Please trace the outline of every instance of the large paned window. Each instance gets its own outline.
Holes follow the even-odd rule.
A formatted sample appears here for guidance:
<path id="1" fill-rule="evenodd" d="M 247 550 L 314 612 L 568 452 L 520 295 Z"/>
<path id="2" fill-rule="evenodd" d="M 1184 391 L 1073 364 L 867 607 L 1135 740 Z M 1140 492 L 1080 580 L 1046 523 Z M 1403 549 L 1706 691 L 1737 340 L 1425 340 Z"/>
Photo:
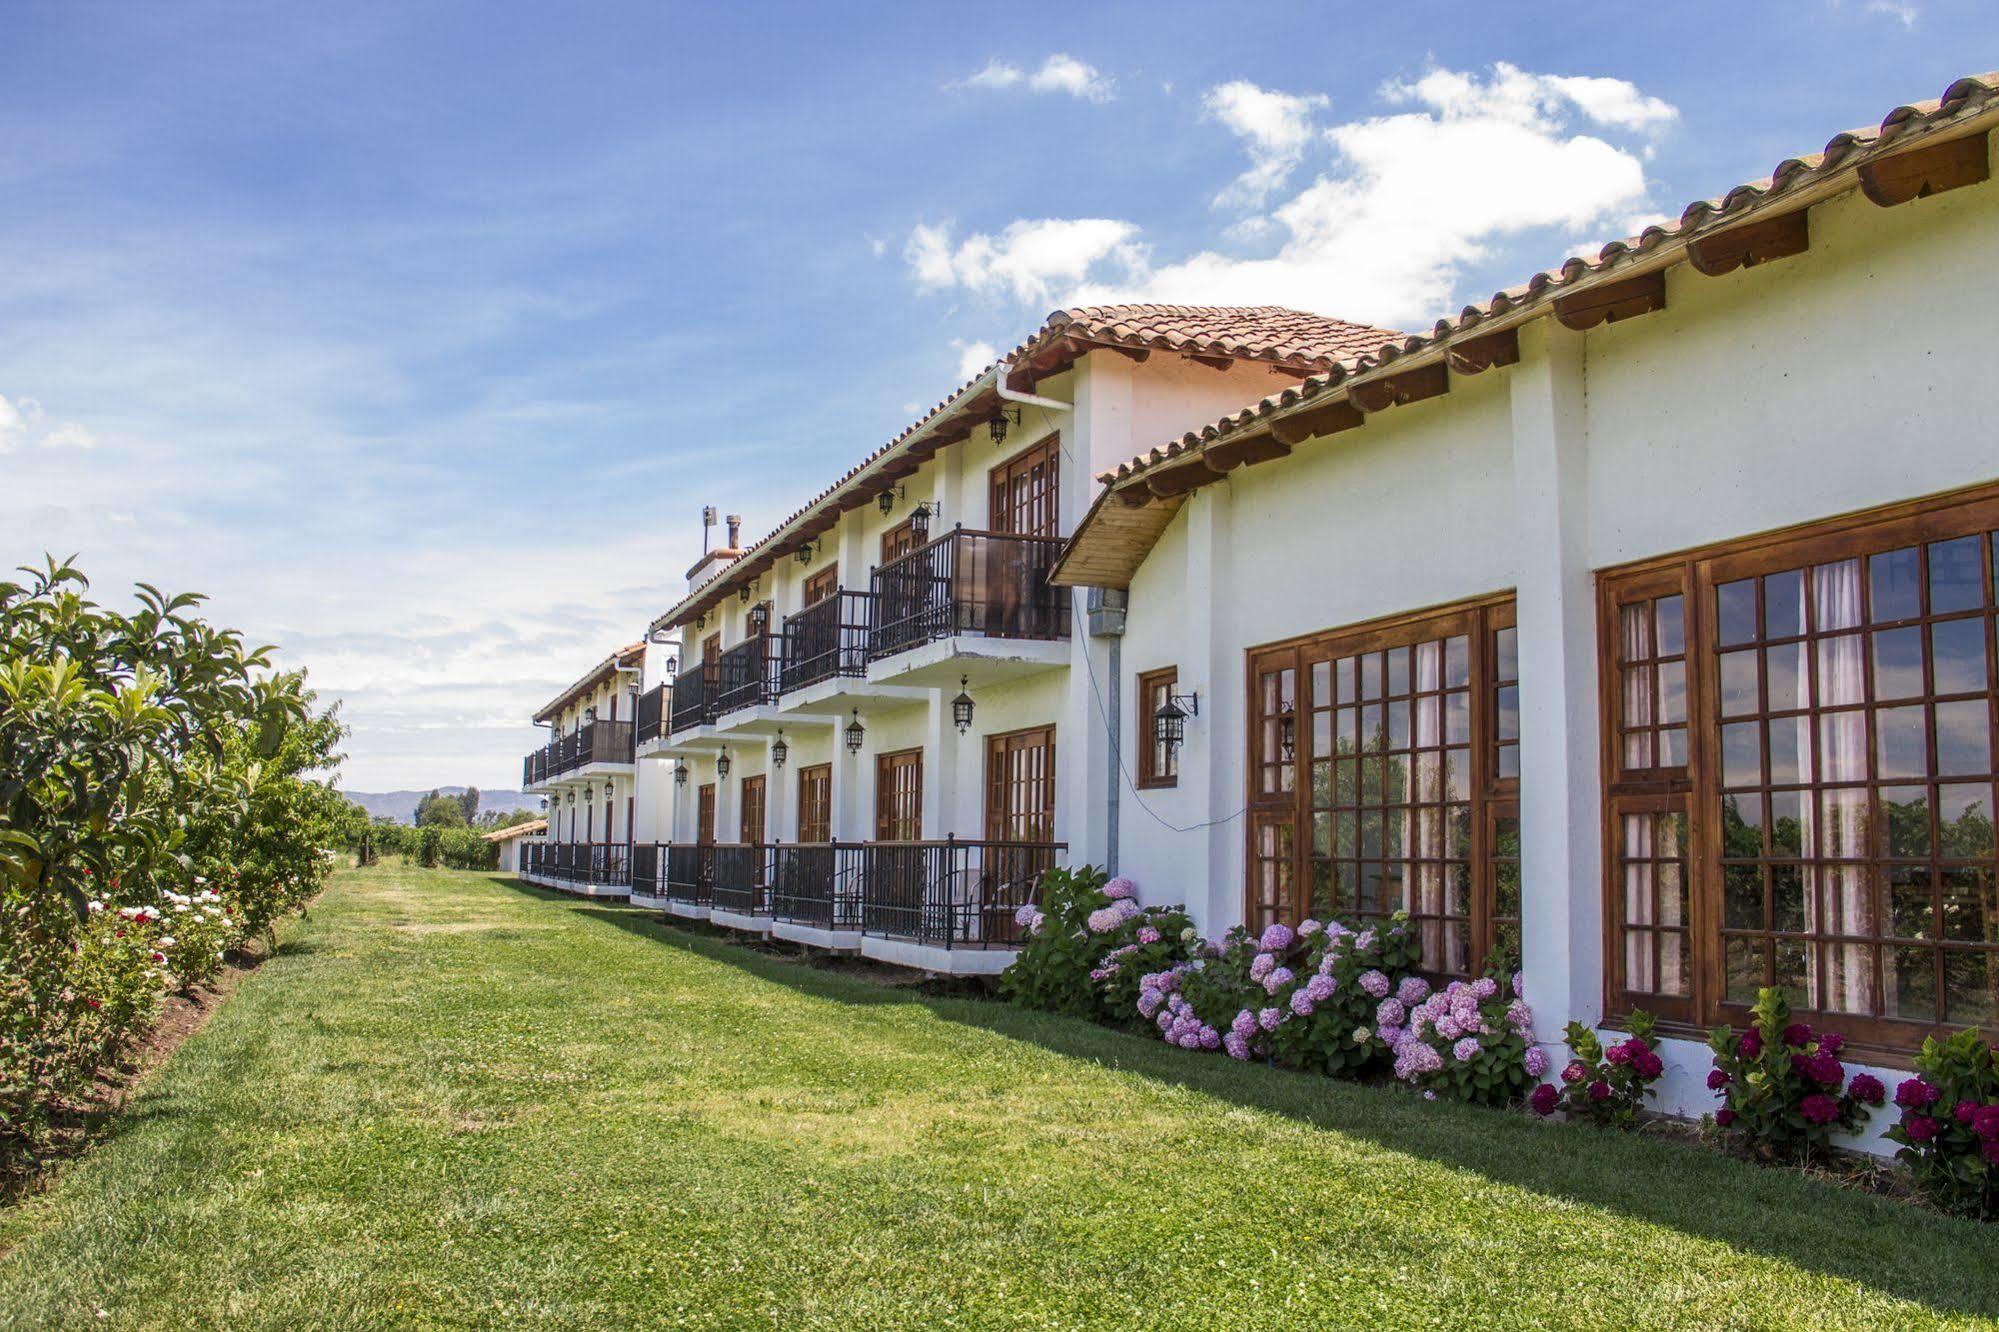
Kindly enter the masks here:
<path id="1" fill-rule="evenodd" d="M 1720 548 L 1603 579 L 1606 665 L 1607 913 L 1613 933 L 1609 1000 L 1614 1011 L 1639 1006 L 1690 1022 L 1741 1021 L 1760 986 L 1785 988 L 1793 1005 L 1880 1049 L 1909 1049 L 1933 1028 L 1999 1025 L 1999 899 L 1995 899 L 1993 577 L 1999 501 L 1959 499 Z"/>
<path id="2" fill-rule="evenodd" d="M 1045 843 L 1054 841 L 1055 789 L 1055 734 L 1052 725 L 987 737 L 986 836 L 991 841 Z"/>
<path id="3" fill-rule="evenodd" d="M 1247 917 L 1254 925 L 1313 917 L 1365 924 L 1405 910 L 1420 929 L 1424 968 L 1441 975 L 1469 975 L 1496 958 L 1510 964 L 1518 955 L 1518 676 L 1511 599 L 1483 602 L 1341 630 L 1251 653 L 1251 737 Z"/>
<path id="4" fill-rule="evenodd" d="M 990 469 L 989 517 L 991 531 L 1015 535 L 1051 537 L 1059 535 L 1059 442 L 1053 437 Z"/>
<path id="5" fill-rule="evenodd" d="M 767 781 L 764 775 L 742 777 L 740 789 L 740 842 L 746 845 L 756 845 L 763 842 L 765 834 Z"/>
<path id="6" fill-rule="evenodd" d="M 839 569 L 836 562 L 816 572 L 805 580 L 802 593 L 802 604 L 808 607 L 839 591 Z"/>
<path id="7" fill-rule="evenodd" d="M 1157 721 L 1158 714 L 1168 703 L 1177 685 L 1177 668 L 1167 667 L 1141 674 L 1137 677 L 1138 723 L 1135 739 L 1138 756 L 1137 785 L 1143 788 L 1159 788 L 1176 786 L 1178 781 L 1178 748 L 1159 739 Z"/>

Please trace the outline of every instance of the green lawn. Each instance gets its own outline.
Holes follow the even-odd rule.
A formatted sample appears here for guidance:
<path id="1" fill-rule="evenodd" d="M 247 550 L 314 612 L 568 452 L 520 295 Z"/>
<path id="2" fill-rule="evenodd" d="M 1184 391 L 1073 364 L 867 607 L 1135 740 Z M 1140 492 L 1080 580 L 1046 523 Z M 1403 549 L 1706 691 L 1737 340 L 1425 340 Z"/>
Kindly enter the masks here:
<path id="1" fill-rule="evenodd" d="M 934 1000 L 764 958 L 661 926 L 631 909 L 586 904 L 480 875 L 390 870 L 344 874 L 276 956 L 136 1096 L 108 1142 L 0 1224 L 0 1325 L 24 1327 L 334 1327 L 491 1325 L 840 1328 L 1286 1328 L 1360 1325 L 1887 1327 L 1988 1324 L 1999 1315 L 1999 1227 L 1983 1228 L 1688 1149 L 1255 1068 L 975 1000 Z"/>

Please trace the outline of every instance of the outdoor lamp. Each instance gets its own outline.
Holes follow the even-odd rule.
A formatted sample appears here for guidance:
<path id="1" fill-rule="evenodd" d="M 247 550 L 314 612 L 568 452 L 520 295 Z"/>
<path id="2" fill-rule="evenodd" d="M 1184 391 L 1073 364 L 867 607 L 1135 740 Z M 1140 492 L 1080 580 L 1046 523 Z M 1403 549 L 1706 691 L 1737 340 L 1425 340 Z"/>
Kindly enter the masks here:
<path id="1" fill-rule="evenodd" d="M 910 515 L 909 522 L 912 534 L 919 543 L 927 540 L 932 510 L 930 504 L 926 501 L 918 504 Z"/>
<path id="2" fill-rule="evenodd" d="M 1020 409 L 1015 408 L 1010 420 L 1004 407 L 995 408 L 994 414 L 987 423 L 992 441 L 996 446 L 1003 445 L 1011 425 L 1019 425 L 1021 418 Z"/>
<path id="3" fill-rule="evenodd" d="M 607 800 L 611 799 L 614 793 L 614 785 L 611 779 L 607 779 L 605 785 L 605 795 Z"/>
<path id="4" fill-rule="evenodd" d="M 814 557 L 813 546 L 809 541 L 800 545 L 795 556 L 798 563 L 802 566 L 810 564 Z"/>
<path id="5" fill-rule="evenodd" d="M 743 603 L 747 604 L 751 597 L 752 593 L 752 589 L 749 584 L 745 583 L 739 587 L 739 601 Z"/>
<path id="6" fill-rule="evenodd" d="M 727 750 L 723 749 L 718 755 L 715 764 L 717 775 L 722 778 L 727 778 L 733 765 Z"/>
<path id="7" fill-rule="evenodd" d="M 885 517 L 891 514 L 898 499 L 902 496 L 905 488 L 901 485 L 893 485 L 881 491 L 877 497 L 877 503 L 880 513 Z"/>
<path id="8" fill-rule="evenodd" d="M 1198 716 L 1198 692 L 1185 695 L 1169 693 L 1166 701 L 1154 714 L 1155 739 L 1170 751 L 1178 747 L 1184 740 L 1186 719 L 1191 716 Z"/>
<path id="9" fill-rule="evenodd" d="M 961 676 L 961 692 L 953 700 L 951 705 L 953 720 L 960 735 L 966 734 L 972 723 L 975 710 L 975 703 L 968 692 L 968 676 Z"/>
<path id="10" fill-rule="evenodd" d="M 688 781 L 689 770 L 685 762 L 681 761 L 675 766 L 674 777 L 676 785 L 684 787 Z"/>
<path id="11" fill-rule="evenodd" d="M 778 769 L 782 769 L 785 765 L 788 755 L 789 746 L 783 737 L 781 729 L 771 747 L 770 754 L 773 766 Z"/>
<path id="12" fill-rule="evenodd" d="M 846 747 L 851 754 L 858 754 L 862 748 L 865 740 L 865 729 L 858 716 L 858 711 L 856 707 L 853 711 L 853 719 L 844 731 Z"/>

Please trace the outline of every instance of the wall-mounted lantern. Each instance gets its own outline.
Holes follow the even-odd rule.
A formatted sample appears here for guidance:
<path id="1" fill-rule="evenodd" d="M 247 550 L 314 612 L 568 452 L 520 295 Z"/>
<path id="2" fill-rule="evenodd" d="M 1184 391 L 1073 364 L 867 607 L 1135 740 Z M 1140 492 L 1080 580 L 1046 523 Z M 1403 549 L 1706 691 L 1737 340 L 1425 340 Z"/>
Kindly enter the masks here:
<path id="1" fill-rule="evenodd" d="M 895 484 L 881 491 L 877 497 L 877 503 L 880 513 L 885 517 L 891 514 L 896 504 L 905 495 L 905 487 L 901 484 Z"/>
<path id="2" fill-rule="evenodd" d="M 912 512 L 908 521 L 915 540 L 920 543 L 927 541 L 930 523 L 934 511 L 930 502 L 919 502 Z"/>
<path id="3" fill-rule="evenodd" d="M 747 605 L 752 595 L 752 587 L 746 582 L 739 587 L 739 601 Z"/>
<path id="4" fill-rule="evenodd" d="M 770 749 L 770 755 L 773 766 L 777 769 L 784 768 L 788 755 L 789 747 L 783 736 L 781 729 Z"/>
<path id="5" fill-rule="evenodd" d="M 685 786 L 689 778 L 689 769 L 684 760 L 677 763 L 674 772 L 674 780 L 677 786 Z"/>
<path id="6" fill-rule="evenodd" d="M 1185 739 L 1185 724 L 1188 718 L 1199 715 L 1198 691 L 1184 695 L 1169 693 L 1165 703 L 1154 712 L 1155 740 L 1172 753 Z"/>
<path id="7" fill-rule="evenodd" d="M 719 753 L 715 762 L 715 766 L 718 777 L 726 779 L 733 766 L 727 750 L 723 749 Z"/>
<path id="8" fill-rule="evenodd" d="M 809 565 L 814 560 L 814 548 L 812 543 L 808 541 L 800 545 L 795 554 L 796 561 L 802 566 Z"/>
<path id="9" fill-rule="evenodd" d="M 951 705 L 953 721 L 961 737 L 968 732 L 972 724 L 975 711 L 975 703 L 968 691 L 968 676 L 961 676 L 961 691 L 953 700 Z"/>
<path id="10" fill-rule="evenodd" d="M 1012 410 L 1011 419 L 1005 407 L 997 407 L 988 422 L 989 433 L 995 446 L 1000 446 L 1004 444 L 1010 426 L 1018 426 L 1021 422 L 1021 409 L 1017 407 Z"/>
<path id="11" fill-rule="evenodd" d="M 844 734 L 846 747 L 851 754 L 859 754 L 865 741 L 865 728 L 858 717 L 858 709 L 854 708 L 852 720 L 844 730 Z"/>

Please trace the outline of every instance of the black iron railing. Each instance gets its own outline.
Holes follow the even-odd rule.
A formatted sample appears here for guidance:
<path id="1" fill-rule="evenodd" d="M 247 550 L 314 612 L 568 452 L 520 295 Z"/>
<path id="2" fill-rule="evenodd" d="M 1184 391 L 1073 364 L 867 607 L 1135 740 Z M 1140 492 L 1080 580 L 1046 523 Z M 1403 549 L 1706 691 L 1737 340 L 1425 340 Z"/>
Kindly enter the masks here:
<path id="1" fill-rule="evenodd" d="M 742 915 L 766 915 L 770 911 L 771 846 L 760 844 L 718 844 L 709 848 L 711 863 L 711 905 L 716 910 Z"/>
<path id="2" fill-rule="evenodd" d="M 778 696 L 783 639 L 778 634 L 755 634 L 721 654 L 715 664 L 714 715 L 718 718 L 739 709 L 773 701 Z"/>
<path id="3" fill-rule="evenodd" d="M 673 901 L 696 906 L 707 906 L 712 902 L 713 880 L 712 845 L 675 844 L 666 847 L 666 896 Z"/>
<path id="4" fill-rule="evenodd" d="M 522 873 L 567 882 L 609 886 L 628 889 L 631 882 L 631 848 L 624 843 L 601 844 L 543 843 L 524 846 L 522 850 Z"/>
<path id="5" fill-rule="evenodd" d="M 1063 546 L 1059 538 L 1018 536 L 959 528 L 873 571 L 869 655 L 877 659 L 956 634 L 975 634 L 990 637 L 1051 640 L 1069 637 L 1068 593 L 1047 580 Z"/>
<path id="6" fill-rule="evenodd" d="M 860 887 L 867 848 L 862 844 L 779 844 L 771 849 L 771 916 L 776 920 L 827 930 L 858 931 L 861 927 Z"/>
<path id="7" fill-rule="evenodd" d="M 950 840 L 872 844 L 865 846 L 860 888 L 862 929 L 867 933 L 948 948 L 1017 946 L 1025 934 L 1016 917 L 1021 907 L 1037 900 L 1041 877 L 1055 867 L 1066 848 L 1062 843 Z"/>
<path id="8" fill-rule="evenodd" d="M 664 897 L 663 873 L 665 865 L 664 843 L 635 843 L 631 849 L 631 887 L 635 894 L 653 897 Z"/>
<path id="9" fill-rule="evenodd" d="M 781 689 L 786 693 L 836 677 L 864 677 L 868 659 L 870 613 L 874 598 L 871 592 L 841 590 L 784 619 L 785 647 L 781 677 Z"/>
<path id="10" fill-rule="evenodd" d="M 528 789 L 543 783 L 550 774 L 552 754 L 552 746 L 545 746 L 526 755 L 524 759 L 523 778 L 523 790 Z"/>
<path id="11" fill-rule="evenodd" d="M 704 663 L 680 671 L 674 681 L 671 697 L 671 719 L 669 729 L 673 734 L 715 721 L 713 685 L 715 673 L 713 664 Z"/>
<path id="12" fill-rule="evenodd" d="M 549 779 L 594 763 L 629 764 L 635 762 L 634 725 L 631 721 L 594 720 L 585 723 L 576 731 L 553 738 L 549 745 L 525 756 L 523 774 L 524 787 L 541 784 Z"/>
<path id="13" fill-rule="evenodd" d="M 663 732 L 670 703 L 669 692 L 663 684 L 640 695 L 637 700 L 636 723 L 636 741 L 640 743 L 659 738 Z"/>

